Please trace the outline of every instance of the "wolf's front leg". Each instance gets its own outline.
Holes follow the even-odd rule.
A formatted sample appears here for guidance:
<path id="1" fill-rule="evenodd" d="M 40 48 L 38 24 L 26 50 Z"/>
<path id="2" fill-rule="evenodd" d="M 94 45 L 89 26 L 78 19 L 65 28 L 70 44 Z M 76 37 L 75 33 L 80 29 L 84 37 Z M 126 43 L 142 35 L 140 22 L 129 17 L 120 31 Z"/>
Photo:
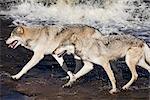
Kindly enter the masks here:
<path id="1" fill-rule="evenodd" d="M 70 76 L 71 78 L 71 73 L 70 75 L 71 71 L 70 72 L 65 62 L 64 61 L 63 57 L 58 57 L 58 55 L 52 54 L 52 55 L 57 61 L 65 72 L 67 72 L 68 76 L 67 76 L 63 78 L 60 79 L 64 80 L 69 79 Z M 74 58 L 76 59 L 75 63 L 76 62 L 75 72 L 74 70 L 75 74 L 78 70 L 79 72 L 79 70 L 82 66 L 81 58 L 76 55 L 74 55 Z M 77 61 L 77 60 L 79 60 L 81 61 Z M 77 65 L 77 62 L 79 63 Z M 76 66 L 78 65 L 79 65 L 80 66 Z"/>
<path id="2" fill-rule="evenodd" d="M 69 75 L 70 79 L 68 82 L 69 83 L 64 84 L 63 87 L 68 87 L 72 85 L 77 79 L 91 71 L 93 68 L 93 64 L 92 63 L 87 61 L 83 61 L 84 65 L 76 74 L 74 74 L 69 71 L 66 73 Z"/>
<path id="3" fill-rule="evenodd" d="M 60 65 L 61 67 L 63 65 L 64 61 L 63 57 L 58 57 L 58 55 L 52 54 L 52 55 L 57 61 Z"/>
<path id="4" fill-rule="evenodd" d="M 68 69 L 66 63 L 64 61 L 63 57 L 58 57 L 58 55 L 52 54 L 52 55 L 57 61 L 65 72 L 68 72 Z M 69 79 L 69 76 L 67 76 L 65 77 L 60 79 L 64 80 Z"/>
<path id="5" fill-rule="evenodd" d="M 24 74 L 28 72 L 26 71 L 28 71 L 38 63 L 44 56 L 44 54 L 39 52 L 34 52 L 34 54 L 30 61 L 28 62 L 18 74 L 12 76 L 13 79 L 18 79 Z"/>

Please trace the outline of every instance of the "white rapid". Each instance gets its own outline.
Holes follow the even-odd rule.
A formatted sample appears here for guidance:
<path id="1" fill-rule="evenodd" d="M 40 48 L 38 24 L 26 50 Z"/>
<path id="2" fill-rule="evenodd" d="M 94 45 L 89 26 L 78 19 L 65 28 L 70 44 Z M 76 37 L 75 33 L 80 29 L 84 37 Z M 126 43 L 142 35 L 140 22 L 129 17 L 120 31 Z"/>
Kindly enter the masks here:
<path id="1" fill-rule="evenodd" d="M 114 32 L 115 33 L 122 33 L 124 32 L 139 35 L 147 35 L 148 38 L 150 38 L 150 2 L 147 0 L 56 0 L 22 0 L 17 2 L 20 2 L 18 3 L 17 3 L 12 6 L 10 6 L 9 10 L 0 10 L 0 15 L 6 15 L 8 19 L 9 18 L 14 19 L 13 23 L 15 24 L 22 23 L 20 24 L 31 25 L 46 25 L 57 24 L 61 25 L 68 24 L 86 24 L 94 27 L 99 29 L 102 33 L 107 34 Z"/>

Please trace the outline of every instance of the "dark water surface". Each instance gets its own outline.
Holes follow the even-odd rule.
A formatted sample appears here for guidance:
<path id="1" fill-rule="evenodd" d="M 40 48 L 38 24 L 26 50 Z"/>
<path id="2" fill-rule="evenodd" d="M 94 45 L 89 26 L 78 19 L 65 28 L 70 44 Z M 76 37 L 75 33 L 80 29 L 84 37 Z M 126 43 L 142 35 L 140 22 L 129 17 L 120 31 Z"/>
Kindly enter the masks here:
<path id="1" fill-rule="evenodd" d="M 61 87 L 61 86 L 68 81 L 66 81 L 53 77 L 56 75 L 60 76 L 65 74 L 51 56 L 46 56 L 42 62 L 32 69 L 25 75 L 19 80 L 16 81 L 9 78 L 8 76 L 16 73 L 21 70 L 21 69 L 30 59 L 32 55 L 32 52 L 23 48 L 24 47 L 18 47 L 17 49 L 13 50 L 7 47 L 5 43 L 5 41 L 8 37 L 13 28 L 14 27 L 7 27 L 11 24 L 11 20 L 5 20 L 1 18 L 0 19 L 0 46 L 1 44 L 0 55 L 1 58 L 0 63 L 0 91 L 1 89 L 0 96 L 1 100 L 149 100 L 150 92 L 149 93 L 150 88 L 149 83 L 149 72 L 139 67 L 137 69 L 139 76 L 138 80 L 133 84 L 129 90 L 125 91 L 121 91 L 121 87 L 128 82 L 131 76 L 130 72 L 125 63 L 121 61 L 120 61 L 116 63 L 117 69 L 118 72 L 114 72 L 117 80 L 117 86 L 120 91 L 120 92 L 114 95 L 110 95 L 108 91 L 111 87 L 111 86 L 106 74 L 102 68 L 98 67 L 95 66 L 95 69 L 87 75 L 81 78 L 74 84 L 72 88 L 65 88 L 65 89 Z M 74 66 L 74 63 L 70 62 L 70 65 Z"/>

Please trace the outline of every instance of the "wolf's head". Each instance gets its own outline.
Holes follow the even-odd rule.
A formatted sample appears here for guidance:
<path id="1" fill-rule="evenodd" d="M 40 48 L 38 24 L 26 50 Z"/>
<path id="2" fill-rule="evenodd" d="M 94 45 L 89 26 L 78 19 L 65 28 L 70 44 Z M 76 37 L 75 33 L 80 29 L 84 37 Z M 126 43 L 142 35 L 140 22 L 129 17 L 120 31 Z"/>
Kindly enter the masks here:
<path id="1" fill-rule="evenodd" d="M 23 39 L 24 33 L 24 28 L 22 26 L 18 26 L 18 27 L 14 29 L 11 33 L 10 37 L 6 40 L 6 44 L 10 45 L 7 47 L 10 47 L 14 49 L 20 45 L 25 45 L 25 40 Z"/>

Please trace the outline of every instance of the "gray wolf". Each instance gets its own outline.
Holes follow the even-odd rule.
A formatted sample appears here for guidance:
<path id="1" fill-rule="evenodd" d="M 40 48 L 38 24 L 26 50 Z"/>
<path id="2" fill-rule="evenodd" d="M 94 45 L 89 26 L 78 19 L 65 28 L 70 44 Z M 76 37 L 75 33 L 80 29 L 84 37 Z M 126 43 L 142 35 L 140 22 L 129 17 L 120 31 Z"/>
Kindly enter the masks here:
<path id="1" fill-rule="evenodd" d="M 63 86 L 70 86 L 80 77 L 84 75 L 93 69 L 93 63 L 98 64 L 102 66 L 106 72 L 109 78 L 112 85 L 112 89 L 110 91 L 111 94 L 117 92 L 116 83 L 116 82 L 113 71 L 111 69 L 109 61 L 111 60 L 115 60 L 118 58 L 125 57 L 126 64 L 127 64 L 131 72 L 132 76 L 131 80 L 125 85 L 121 88 L 124 89 L 128 89 L 131 84 L 138 78 L 138 75 L 136 71 L 136 65 L 138 65 L 146 69 L 150 72 L 150 66 L 146 63 L 149 63 L 150 65 L 150 49 L 146 43 L 142 40 L 130 35 L 101 35 L 101 37 L 97 38 L 90 36 L 84 37 L 83 34 L 77 33 L 79 34 L 71 34 L 71 36 L 61 42 L 60 43 L 60 44 L 54 52 L 54 54 L 61 56 L 63 52 L 71 53 L 76 55 L 83 60 L 84 64 L 83 68 L 75 74 L 69 72 L 70 79 L 68 83 Z"/>
<path id="2" fill-rule="evenodd" d="M 18 47 L 19 45 L 23 46 L 28 49 L 32 50 L 34 53 L 34 54 L 30 61 L 24 66 L 20 72 L 15 75 L 12 75 L 12 78 L 15 79 L 20 79 L 21 76 L 25 74 L 29 70 L 37 64 L 44 56 L 45 55 L 52 54 L 53 57 L 57 60 L 60 65 L 61 66 L 62 66 L 64 61 L 62 57 L 59 58 L 57 55 L 53 54 L 53 52 L 58 46 L 62 41 L 70 37 L 72 34 L 83 33 L 83 37 L 87 37 L 92 35 L 97 37 L 100 33 L 92 27 L 84 25 L 68 25 L 60 26 L 53 25 L 49 26 L 41 26 L 37 27 L 33 26 L 32 27 L 24 26 L 19 26 L 14 29 L 11 33 L 10 37 L 6 40 L 6 44 L 10 45 L 8 46 L 14 49 Z M 66 73 L 70 73 L 69 71 Z M 80 59 L 79 57 L 78 59 Z"/>

